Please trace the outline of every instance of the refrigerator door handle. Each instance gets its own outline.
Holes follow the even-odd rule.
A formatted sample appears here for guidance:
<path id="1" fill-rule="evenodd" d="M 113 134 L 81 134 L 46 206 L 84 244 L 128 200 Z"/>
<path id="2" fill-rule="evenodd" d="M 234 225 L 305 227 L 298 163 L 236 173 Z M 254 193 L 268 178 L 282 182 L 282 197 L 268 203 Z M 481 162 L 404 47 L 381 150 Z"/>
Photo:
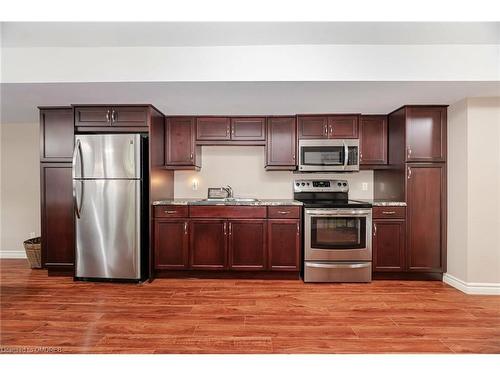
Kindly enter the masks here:
<path id="1" fill-rule="evenodd" d="M 72 163 L 72 167 L 73 179 L 78 178 L 82 178 L 83 170 L 83 161 L 81 149 L 81 143 L 79 139 L 76 139 L 76 142 L 75 147 L 73 152 Z M 80 174 L 78 177 L 76 174 L 76 169 L 77 157 L 79 157 L 80 161 Z"/>
<path id="2" fill-rule="evenodd" d="M 84 187 L 83 181 L 76 181 L 76 179 L 73 183 L 73 199 L 76 216 L 79 220 L 81 216 L 81 207 L 83 200 L 83 185 Z M 81 189 L 80 195 L 80 199 L 78 201 L 76 186 L 77 183 L 80 183 Z"/>

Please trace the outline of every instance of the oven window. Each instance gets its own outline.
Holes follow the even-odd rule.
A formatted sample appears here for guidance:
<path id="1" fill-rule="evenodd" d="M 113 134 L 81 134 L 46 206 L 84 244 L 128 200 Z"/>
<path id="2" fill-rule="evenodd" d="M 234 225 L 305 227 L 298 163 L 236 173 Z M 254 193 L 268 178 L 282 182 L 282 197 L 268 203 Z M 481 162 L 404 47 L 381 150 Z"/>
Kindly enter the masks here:
<path id="1" fill-rule="evenodd" d="M 301 151 L 302 165 L 344 165 L 344 146 L 302 146 Z"/>
<path id="2" fill-rule="evenodd" d="M 366 247 L 366 217 L 313 217 L 311 219 L 311 247 L 322 249 L 361 249 Z"/>

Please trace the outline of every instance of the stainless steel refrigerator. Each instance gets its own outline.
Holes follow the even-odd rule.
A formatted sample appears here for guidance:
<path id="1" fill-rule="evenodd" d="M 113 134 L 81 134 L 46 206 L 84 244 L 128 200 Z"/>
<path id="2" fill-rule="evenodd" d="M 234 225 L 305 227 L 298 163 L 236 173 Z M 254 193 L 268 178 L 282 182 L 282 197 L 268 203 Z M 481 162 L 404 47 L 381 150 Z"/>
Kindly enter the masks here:
<path id="1" fill-rule="evenodd" d="M 76 266 L 75 279 L 142 280 L 145 276 L 146 270 L 148 238 L 149 236 L 146 211 L 148 190 L 147 137 L 139 134 L 80 134 L 75 136 L 75 147 L 73 155 L 73 190 L 76 230 Z"/>

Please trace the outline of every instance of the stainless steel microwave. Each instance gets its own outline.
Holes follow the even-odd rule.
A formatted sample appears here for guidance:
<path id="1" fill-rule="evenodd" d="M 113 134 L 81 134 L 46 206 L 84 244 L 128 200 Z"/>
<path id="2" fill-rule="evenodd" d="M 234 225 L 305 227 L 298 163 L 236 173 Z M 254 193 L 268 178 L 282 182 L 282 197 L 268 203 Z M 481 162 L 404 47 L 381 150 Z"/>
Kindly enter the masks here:
<path id="1" fill-rule="evenodd" d="M 317 140 L 299 140 L 299 171 L 307 172 L 348 171 L 359 171 L 359 139 L 319 139 Z"/>

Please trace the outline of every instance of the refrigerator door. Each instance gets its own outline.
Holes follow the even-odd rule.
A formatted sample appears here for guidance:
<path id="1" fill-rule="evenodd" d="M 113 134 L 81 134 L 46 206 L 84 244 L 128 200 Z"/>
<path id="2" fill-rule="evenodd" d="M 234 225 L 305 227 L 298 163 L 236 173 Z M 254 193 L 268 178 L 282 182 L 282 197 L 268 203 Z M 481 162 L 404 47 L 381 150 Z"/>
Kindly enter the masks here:
<path id="1" fill-rule="evenodd" d="M 141 180 L 74 180 L 76 223 L 76 277 L 87 278 L 140 279 L 140 246 L 141 242 L 140 223 L 140 208 Z"/>
<path id="2" fill-rule="evenodd" d="M 87 135 L 75 135 L 75 147 L 73 157 L 73 179 L 133 179 L 141 177 L 141 139 L 139 134 L 87 134 Z"/>

